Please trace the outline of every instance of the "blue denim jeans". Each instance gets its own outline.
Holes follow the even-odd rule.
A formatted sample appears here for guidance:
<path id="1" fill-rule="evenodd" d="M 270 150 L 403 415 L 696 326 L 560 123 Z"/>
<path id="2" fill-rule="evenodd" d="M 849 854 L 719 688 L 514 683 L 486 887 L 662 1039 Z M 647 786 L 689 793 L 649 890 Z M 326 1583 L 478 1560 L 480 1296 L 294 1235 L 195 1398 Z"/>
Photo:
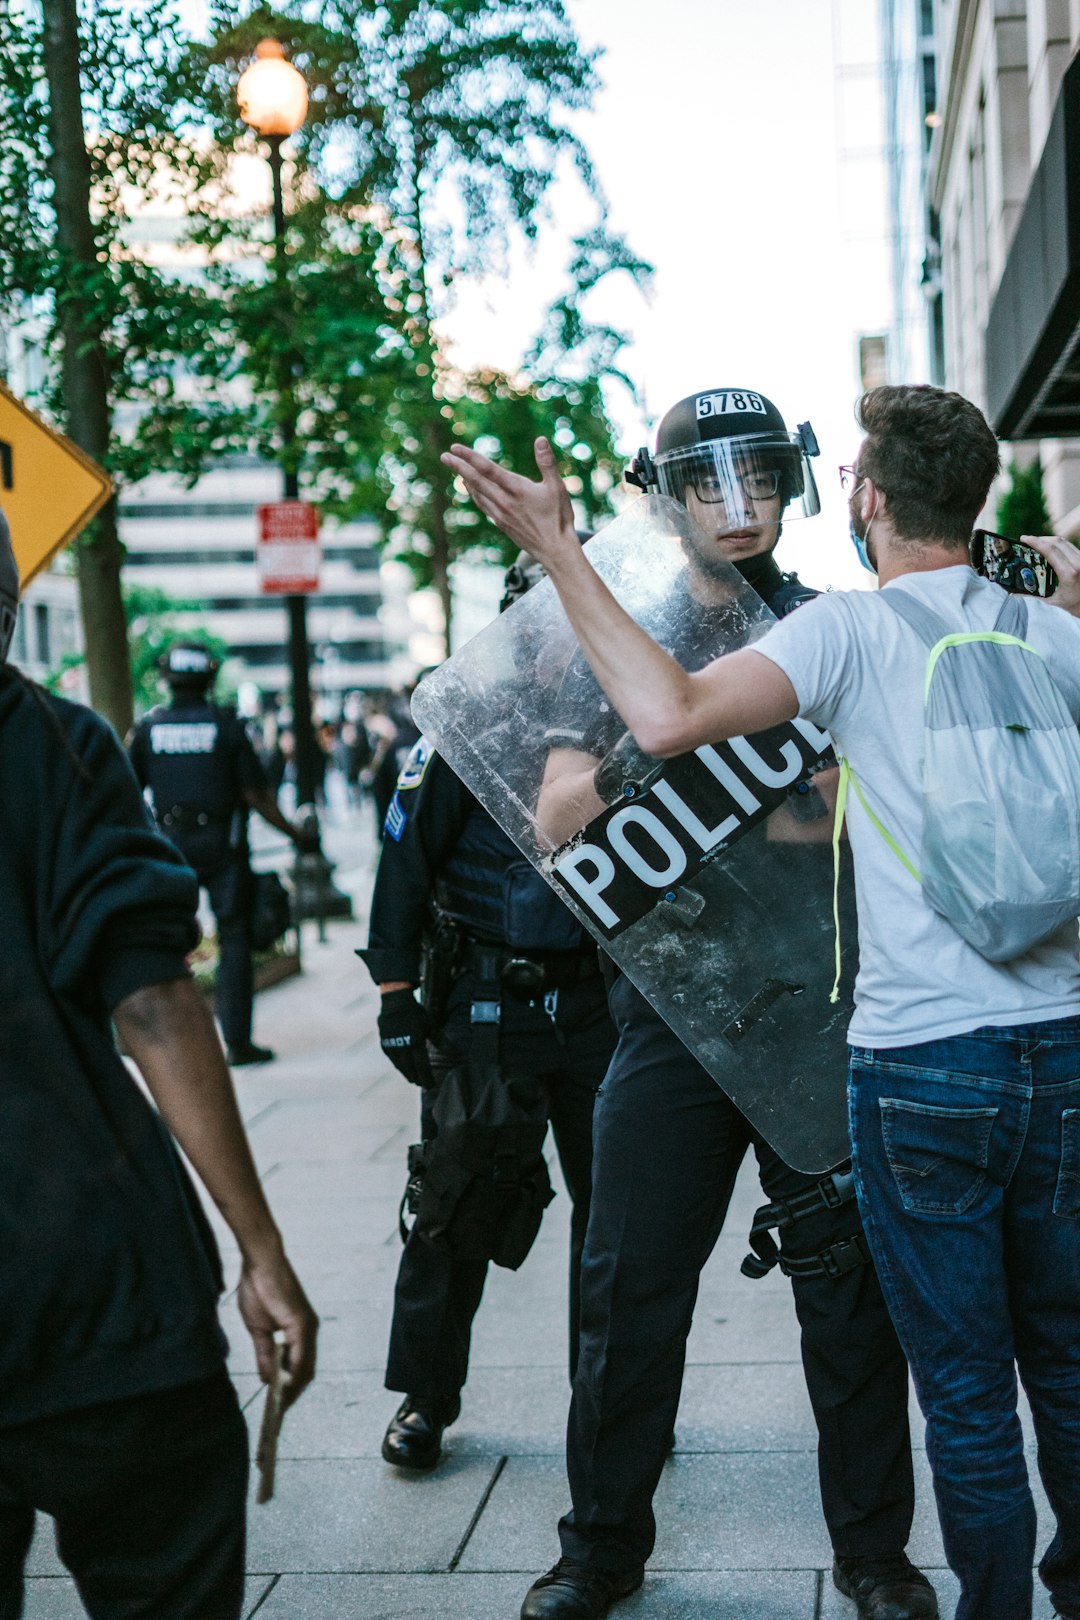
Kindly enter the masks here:
<path id="1" fill-rule="evenodd" d="M 962 1587 L 956 1620 L 1031 1620 L 1036 1525 L 1017 1411 L 1017 1369 L 1031 1404 L 1038 1443 L 1038 1466 L 1057 1523 L 1056 1532 L 1039 1569 L 1060 1613 L 1080 1616 L 1080 1017 L 1009 1028 L 983 1028 L 958 1037 L 897 1049 L 851 1049 L 850 1110 L 856 1185 L 863 1223 L 889 1307 L 912 1370 L 923 1414 L 946 1555 Z"/>

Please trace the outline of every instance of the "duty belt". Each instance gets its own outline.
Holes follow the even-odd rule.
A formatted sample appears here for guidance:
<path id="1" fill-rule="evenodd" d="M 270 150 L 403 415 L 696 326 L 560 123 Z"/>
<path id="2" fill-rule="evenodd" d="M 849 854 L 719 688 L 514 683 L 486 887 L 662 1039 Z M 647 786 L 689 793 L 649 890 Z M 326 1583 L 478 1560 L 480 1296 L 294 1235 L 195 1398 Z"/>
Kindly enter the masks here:
<path id="1" fill-rule="evenodd" d="M 774 1230 L 786 1228 L 823 1210 L 837 1209 L 855 1200 L 854 1178 L 850 1171 L 833 1173 L 794 1197 L 762 1206 L 755 1214 L 750 1234 L 752 1252 L 742 1261 L 741 1272 L 748 1277 L 760 1279 L 777 1265 L 788 1276 L 798 1278 L 826 1276 L 834 1279 L 871 1261 L 868 1245 L 861 1231 L 839 1240 L 817 1254 L 798 1257 L 784 1256 L 770 1233 Z"/>
<path id="2" fill-rule="evenodd" d="M 470 940 L 466 943 L 465 964 L 468 971 L 476 976 L 494 978 L 504 993 L 517 997 L 530 998 L 550 990 L 565 989 L 599 976 L 600 968 L 597 952 L 593 949 L 551 956 L 515 950 L 511 947 Z"/>
<path id="3" fill-rule="evenodd" d="M 199 830 L 214 826 L 229 827 L 232 819 L 231 813 L 223 815 L 203 810 L 191 806 L 174 805 L 160 815 L 159 820 L 161 827 L 180 832 Z"/>

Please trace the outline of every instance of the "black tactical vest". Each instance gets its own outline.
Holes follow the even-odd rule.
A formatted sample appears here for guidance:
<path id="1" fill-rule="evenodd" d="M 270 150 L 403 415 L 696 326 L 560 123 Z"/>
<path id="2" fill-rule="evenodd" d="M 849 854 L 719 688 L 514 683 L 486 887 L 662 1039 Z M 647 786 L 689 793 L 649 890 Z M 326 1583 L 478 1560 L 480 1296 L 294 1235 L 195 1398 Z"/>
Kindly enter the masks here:
<path id="1" fill-rule="evenodd" d="M 470 814 L 463 832 L 436 882 L 436 899 L 440 908 L 462 924 L 471 936 L 527 951 L 544 952 L 593 949 L 589 936 L 558 897 L 486 811 L 477 804 Z"/>
<path id="2" fill-rule="evenodd" d="M 235 768 L 240 723 L 230 710 L 222 709 L 203 698 L 153 709 L 139 724 L 143 762 L 158 824 L 198 872 L 202 873 L 245 845 L 246 814 Z"/>

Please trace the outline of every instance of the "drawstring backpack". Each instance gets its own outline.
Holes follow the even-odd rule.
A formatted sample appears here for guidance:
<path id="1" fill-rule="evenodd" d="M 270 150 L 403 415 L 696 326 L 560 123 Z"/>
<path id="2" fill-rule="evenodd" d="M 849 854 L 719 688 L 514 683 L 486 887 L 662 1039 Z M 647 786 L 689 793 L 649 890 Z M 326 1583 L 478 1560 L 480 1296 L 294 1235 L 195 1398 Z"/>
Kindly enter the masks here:
<path id="1" fill-rule="evenodd" d="M 992 631 L 952 633 L 935 612 L 903 591 L 889 591 L 881 597 L 929 646 L 924 687 L 923 825 L 918 867 L 870 807 L 849 761 L 842 760 L 833 836 L 836 882 L 839 874 L 839 842 L 849 785 L 880 837 L 922 888 L 928 903 L 983 957 L 999 963 L 1022 955 L 1080 913 L 1080 732 L 1041 655 L 1026 642 L 1027 606 L 1021 597 L 1006 594 Z M 831 999 L 838 999 L 840 938 L 837 932 L 837 979 Z M 839 927 L 835 883 L 834 914 Z"/>

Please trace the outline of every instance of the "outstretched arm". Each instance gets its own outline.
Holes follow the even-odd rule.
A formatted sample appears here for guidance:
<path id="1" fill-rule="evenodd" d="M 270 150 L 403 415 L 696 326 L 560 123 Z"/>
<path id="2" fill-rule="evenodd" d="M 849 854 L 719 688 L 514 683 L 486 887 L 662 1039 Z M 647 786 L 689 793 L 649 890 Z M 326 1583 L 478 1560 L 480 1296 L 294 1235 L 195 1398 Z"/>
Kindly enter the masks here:
<path id="1" fill-rule="evenodd" d="M 582 649 L 602 687 L 642 748 L 650 755 L 668 758 L 709 742 L 759 731 L 798 715 L 798 700 L 787 676 L 768 659 L 749 648 L 728 655 L 690 675 L 626 613 L 591 566 L 575 535 L 571 505 L 547 439 L 539 438 L 535 450 L 540 483 L 510 472 L 474 451 L 460 444 L 441 458 L 464 482 L 476 504 L 503 532 L 543 563 L 555 586 Z"/>

